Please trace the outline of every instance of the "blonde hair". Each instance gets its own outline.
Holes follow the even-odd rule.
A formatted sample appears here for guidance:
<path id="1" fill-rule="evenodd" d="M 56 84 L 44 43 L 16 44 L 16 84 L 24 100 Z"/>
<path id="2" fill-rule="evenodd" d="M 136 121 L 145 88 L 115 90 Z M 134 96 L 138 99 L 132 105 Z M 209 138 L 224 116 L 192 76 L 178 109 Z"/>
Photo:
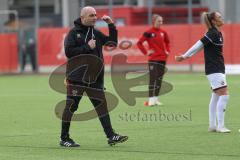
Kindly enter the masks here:
<path id="1" fill-rule="evenodd" d="M 207 12 L 203 12 L 202 15 L 202 19 L 204 22 L 207 28 L 209 29 L 215 26 L 214 25 L 212 22 L 213 19 L 214 21 L 215 17 L 215 13 L 217 12 L 210 12 L 212 13 Z"/>
<path id="2" fill-rule="evenodd" d="M 158 14 L 153 14 L 152 17 L 152 24 L 154 24 L 157 18 L 161 17 L 161 18 L 163 17 Z"/>

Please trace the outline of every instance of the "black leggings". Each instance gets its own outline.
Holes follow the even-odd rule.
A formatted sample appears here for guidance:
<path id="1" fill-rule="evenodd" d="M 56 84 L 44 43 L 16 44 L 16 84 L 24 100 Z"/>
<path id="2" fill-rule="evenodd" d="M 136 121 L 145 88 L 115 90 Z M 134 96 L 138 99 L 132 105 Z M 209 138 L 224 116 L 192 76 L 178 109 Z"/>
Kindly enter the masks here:
<path id="1" fill-rule="evenodd" d="M 164 61 L 150 61 L 148 62 L 149 68 L 149 76 L 150 74 L 149 81 L 149 97 L 159 96 L 159 93 L 161 88 L 163 76 L 164 75 L 166 62 Z"/>
<path id="2" fill-rule="evenodd" d="M 78 106 L 84 92 L 86 92 L 86 93 L 94 107 L 97 113 L 102 126 L 107 137 L 108 138 L 109 138 L 114 134 L 113 131 L 107 106 L 107 102 L 105 96 L 104 90 L 102 89 L 95 89 L 84 86 L 79 89 L 79 86 L 77 90 L 77 95 L 71 95 L 74 94 L 74 88 L 70 85 L 68 85 L 67 90 L 68 94 L 65 108 L 62 115 L 62 124 L 61 139 L 65 139 L 65 138 L 69 137 L 69 130 L 72 117 L 74 113 L 78 108 Z"/>

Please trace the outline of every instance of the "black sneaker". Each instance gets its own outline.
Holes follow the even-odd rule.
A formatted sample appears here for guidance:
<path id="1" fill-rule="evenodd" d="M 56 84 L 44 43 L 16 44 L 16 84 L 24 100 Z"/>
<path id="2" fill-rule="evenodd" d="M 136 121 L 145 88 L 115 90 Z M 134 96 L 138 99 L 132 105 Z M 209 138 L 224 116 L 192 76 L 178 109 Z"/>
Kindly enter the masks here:
<path id="1" fill-rule="evenodd" d="M 111 147 L 112 146 L 118 143 L 122 143 L 128 140 L 128 136 L 123 136 L 118 134 L 114 134 L 113 136 L 108 139 L 108 143 Z"/>
<path id="2" fill-rule="evenodd" d="M 74 142 L 71 138 L 68 138 L 60 141 L 60 146 L 67 147 L 80 147 L 80 145 L 79 144 Z"/>

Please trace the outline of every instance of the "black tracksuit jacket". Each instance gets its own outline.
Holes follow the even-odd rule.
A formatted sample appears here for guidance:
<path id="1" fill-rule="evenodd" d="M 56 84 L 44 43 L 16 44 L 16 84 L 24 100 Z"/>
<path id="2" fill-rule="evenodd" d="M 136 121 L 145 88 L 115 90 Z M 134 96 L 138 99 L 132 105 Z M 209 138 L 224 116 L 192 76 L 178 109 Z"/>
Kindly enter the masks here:
<path id="1" fill-rule="evenodd" d="M 117 41 L 118 37 L 116 28 L 114 24 L 108 24 L 109 32 L 109 36 L 104 35 L 103 33 L 91 26 L 86 26 L 81 23 L 81 18 L 74 21 L 75 26 L 71 29 L 65 39 L 64 44 L 65 52 L 67 59 L 66 77 L 69 82 L 78 84 L 89 85 L 91 84 L 91 87 L 103 89 L 104 77 L 104 62 L 102 50 L 103 46 L 106 45 L 117 46 Z M 91 39 L 96 40 L 96 47 L 93 49 L 91 49 L 87 42 Z"/>

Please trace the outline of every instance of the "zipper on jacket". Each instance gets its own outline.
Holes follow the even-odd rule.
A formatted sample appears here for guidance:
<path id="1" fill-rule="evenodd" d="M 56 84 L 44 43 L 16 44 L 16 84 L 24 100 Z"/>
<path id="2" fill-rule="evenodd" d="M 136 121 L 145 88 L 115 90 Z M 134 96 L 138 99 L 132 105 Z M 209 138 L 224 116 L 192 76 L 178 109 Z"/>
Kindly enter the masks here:
<path id="1" fill-rule="evenodd" d="M 85 39 L 85 44 L 87 39 L 87 38 L 90 28 L 89 26 L 88 29 Z"/>

